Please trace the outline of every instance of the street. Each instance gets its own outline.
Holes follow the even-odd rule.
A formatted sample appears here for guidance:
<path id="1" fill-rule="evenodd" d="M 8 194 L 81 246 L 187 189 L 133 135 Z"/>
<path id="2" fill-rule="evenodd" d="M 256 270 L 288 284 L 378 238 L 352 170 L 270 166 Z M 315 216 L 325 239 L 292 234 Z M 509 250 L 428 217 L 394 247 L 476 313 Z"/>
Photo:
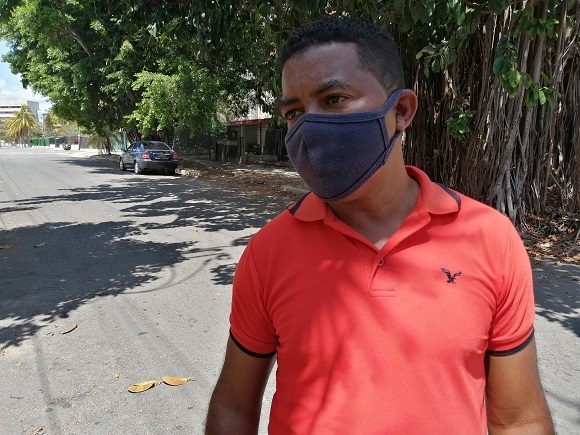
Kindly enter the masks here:
<path id="1" fill-rule="evenodd" d="M 11 246 L 0 251 L 1 284 L 0 331 L 0 430 L 1 434 L 32 433 L 41 427 L 48 434 L 93 433 L 201 433 L 211 390 L 221 367 L 227 337 L 231 279 L 237 261 L 249 237 L 288 202 L 220 189 L 191 180 L 160 175 L 140 176 L 105 167 L 93 167 L 90 161 L 61 152 L 2 149 L 0 156 L 0 244 Z M 162 385 L 138 395 L 126 392 L 131 384 L 163 376 L 192 377 L 183 387 Z M 80 326 L 65 336 L 61 332 L 73 322 Z"/>
<path id="2" fill-rule="evenodd" d="M 209 397 L 220 370 L 227 338 L 231 283 L 236 263 L 251 235 L 288 204 L 288 199 L 271 197 L 183 177 L 156 175 L 134 175 L 91 160 L 79 152 L 2 148 L 0 156 L 0 434 L 125 434 L 202 433 Z M 559 434 L 580 434 L 580 265 L 546 262 L 534 262 L 537 308 L 536 334 L 542 379 Z M 133 383 L 158 379 L 164 376 L 188 377 L 192 380 L 181 386 L 160 385 L 137 395 L 126 391 Z M 266 391 L 260 433 L 266 433 L 267 415 L 273 392 L 273 375 Z M 61 334 L 71 323 L 79 325 L 71 333 Z"/>

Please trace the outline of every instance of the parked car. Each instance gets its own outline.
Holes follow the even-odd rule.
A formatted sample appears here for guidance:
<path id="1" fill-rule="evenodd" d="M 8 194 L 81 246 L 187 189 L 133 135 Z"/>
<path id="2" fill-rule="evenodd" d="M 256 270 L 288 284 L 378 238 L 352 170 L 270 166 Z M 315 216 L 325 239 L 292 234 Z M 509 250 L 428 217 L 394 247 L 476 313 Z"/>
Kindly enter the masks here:
<path id="1" fill-rule="evenodd" d="M 176 152 L 169 147 L 166 143 L 159 141 L 140 140 L 133 143 L 130 146 L 123 150 L 119 159 L 119 167 L 121 171 L 125 171 L 128 167 L 132 168 L 136 174 L 140 174 L 146 171 L 163 171 L 168 173 L 174 175 L 178 162 L 178 157 Z"/>

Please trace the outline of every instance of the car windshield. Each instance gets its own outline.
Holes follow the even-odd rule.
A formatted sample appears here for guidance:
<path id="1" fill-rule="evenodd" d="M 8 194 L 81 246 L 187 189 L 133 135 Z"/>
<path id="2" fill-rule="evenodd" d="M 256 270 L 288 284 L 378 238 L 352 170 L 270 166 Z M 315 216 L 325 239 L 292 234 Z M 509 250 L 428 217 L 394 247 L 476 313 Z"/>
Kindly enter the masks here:
<path id="1" fill-rule="evenodd" d="M 142 147 L 146 150 L 170 150 L 170 147 L 166 144 L 162 142 L 144 142 Z"/>

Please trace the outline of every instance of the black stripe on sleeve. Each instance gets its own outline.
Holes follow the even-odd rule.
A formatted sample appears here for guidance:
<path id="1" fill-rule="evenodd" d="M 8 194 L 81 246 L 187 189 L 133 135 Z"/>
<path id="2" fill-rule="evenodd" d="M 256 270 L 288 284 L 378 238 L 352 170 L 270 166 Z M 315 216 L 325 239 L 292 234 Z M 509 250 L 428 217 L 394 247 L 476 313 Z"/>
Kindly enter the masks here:
<path id="1" fill-rule="evenodd" d="M 522 343 L 516 347 L 512 349 L 501 351 L 499 351 L 487 350 L 487 354 L 491 356 L 508 356 L 516 353 L 524 349 L 532 340 L 534 336 L 534 331 L 533 329 L 529 337 Z"/>
<path id="2" fill-rule="evenodd" d="M 300 207 L 302 203 L 309 194 L 310 193 L 307 193 L 298 200 L 289 210 L 292 215 L 294 215 Z"/>
<path id="3" fill-rule="evenodd" d="M 230 337 L 237 347 L 245 353 L 250 356 L 258 358 L 269 358 L 275 355 L 276 351 L 266 354 L 257 353 L 250 350 L 246 348 L 242 345 L 239 342 L 234 336 L 230 329 Z"/>

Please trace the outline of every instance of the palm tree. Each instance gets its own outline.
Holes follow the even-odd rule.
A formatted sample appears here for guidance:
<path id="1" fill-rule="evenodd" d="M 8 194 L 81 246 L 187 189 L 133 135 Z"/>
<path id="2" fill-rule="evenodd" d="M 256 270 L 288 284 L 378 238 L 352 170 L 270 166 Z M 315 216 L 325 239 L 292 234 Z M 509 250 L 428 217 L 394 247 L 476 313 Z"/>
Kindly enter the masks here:
<path id="1" fill-rule="evenodd" d="M 27 137 L 31 129 L 36 126 L 37 122 L 34 116 L 31 111 L 27 105 L 22 105 L 19 111 L 14 114 L 7 122 L 7 131 L 9 136 L 21 143 L 23 137 Z"/>

